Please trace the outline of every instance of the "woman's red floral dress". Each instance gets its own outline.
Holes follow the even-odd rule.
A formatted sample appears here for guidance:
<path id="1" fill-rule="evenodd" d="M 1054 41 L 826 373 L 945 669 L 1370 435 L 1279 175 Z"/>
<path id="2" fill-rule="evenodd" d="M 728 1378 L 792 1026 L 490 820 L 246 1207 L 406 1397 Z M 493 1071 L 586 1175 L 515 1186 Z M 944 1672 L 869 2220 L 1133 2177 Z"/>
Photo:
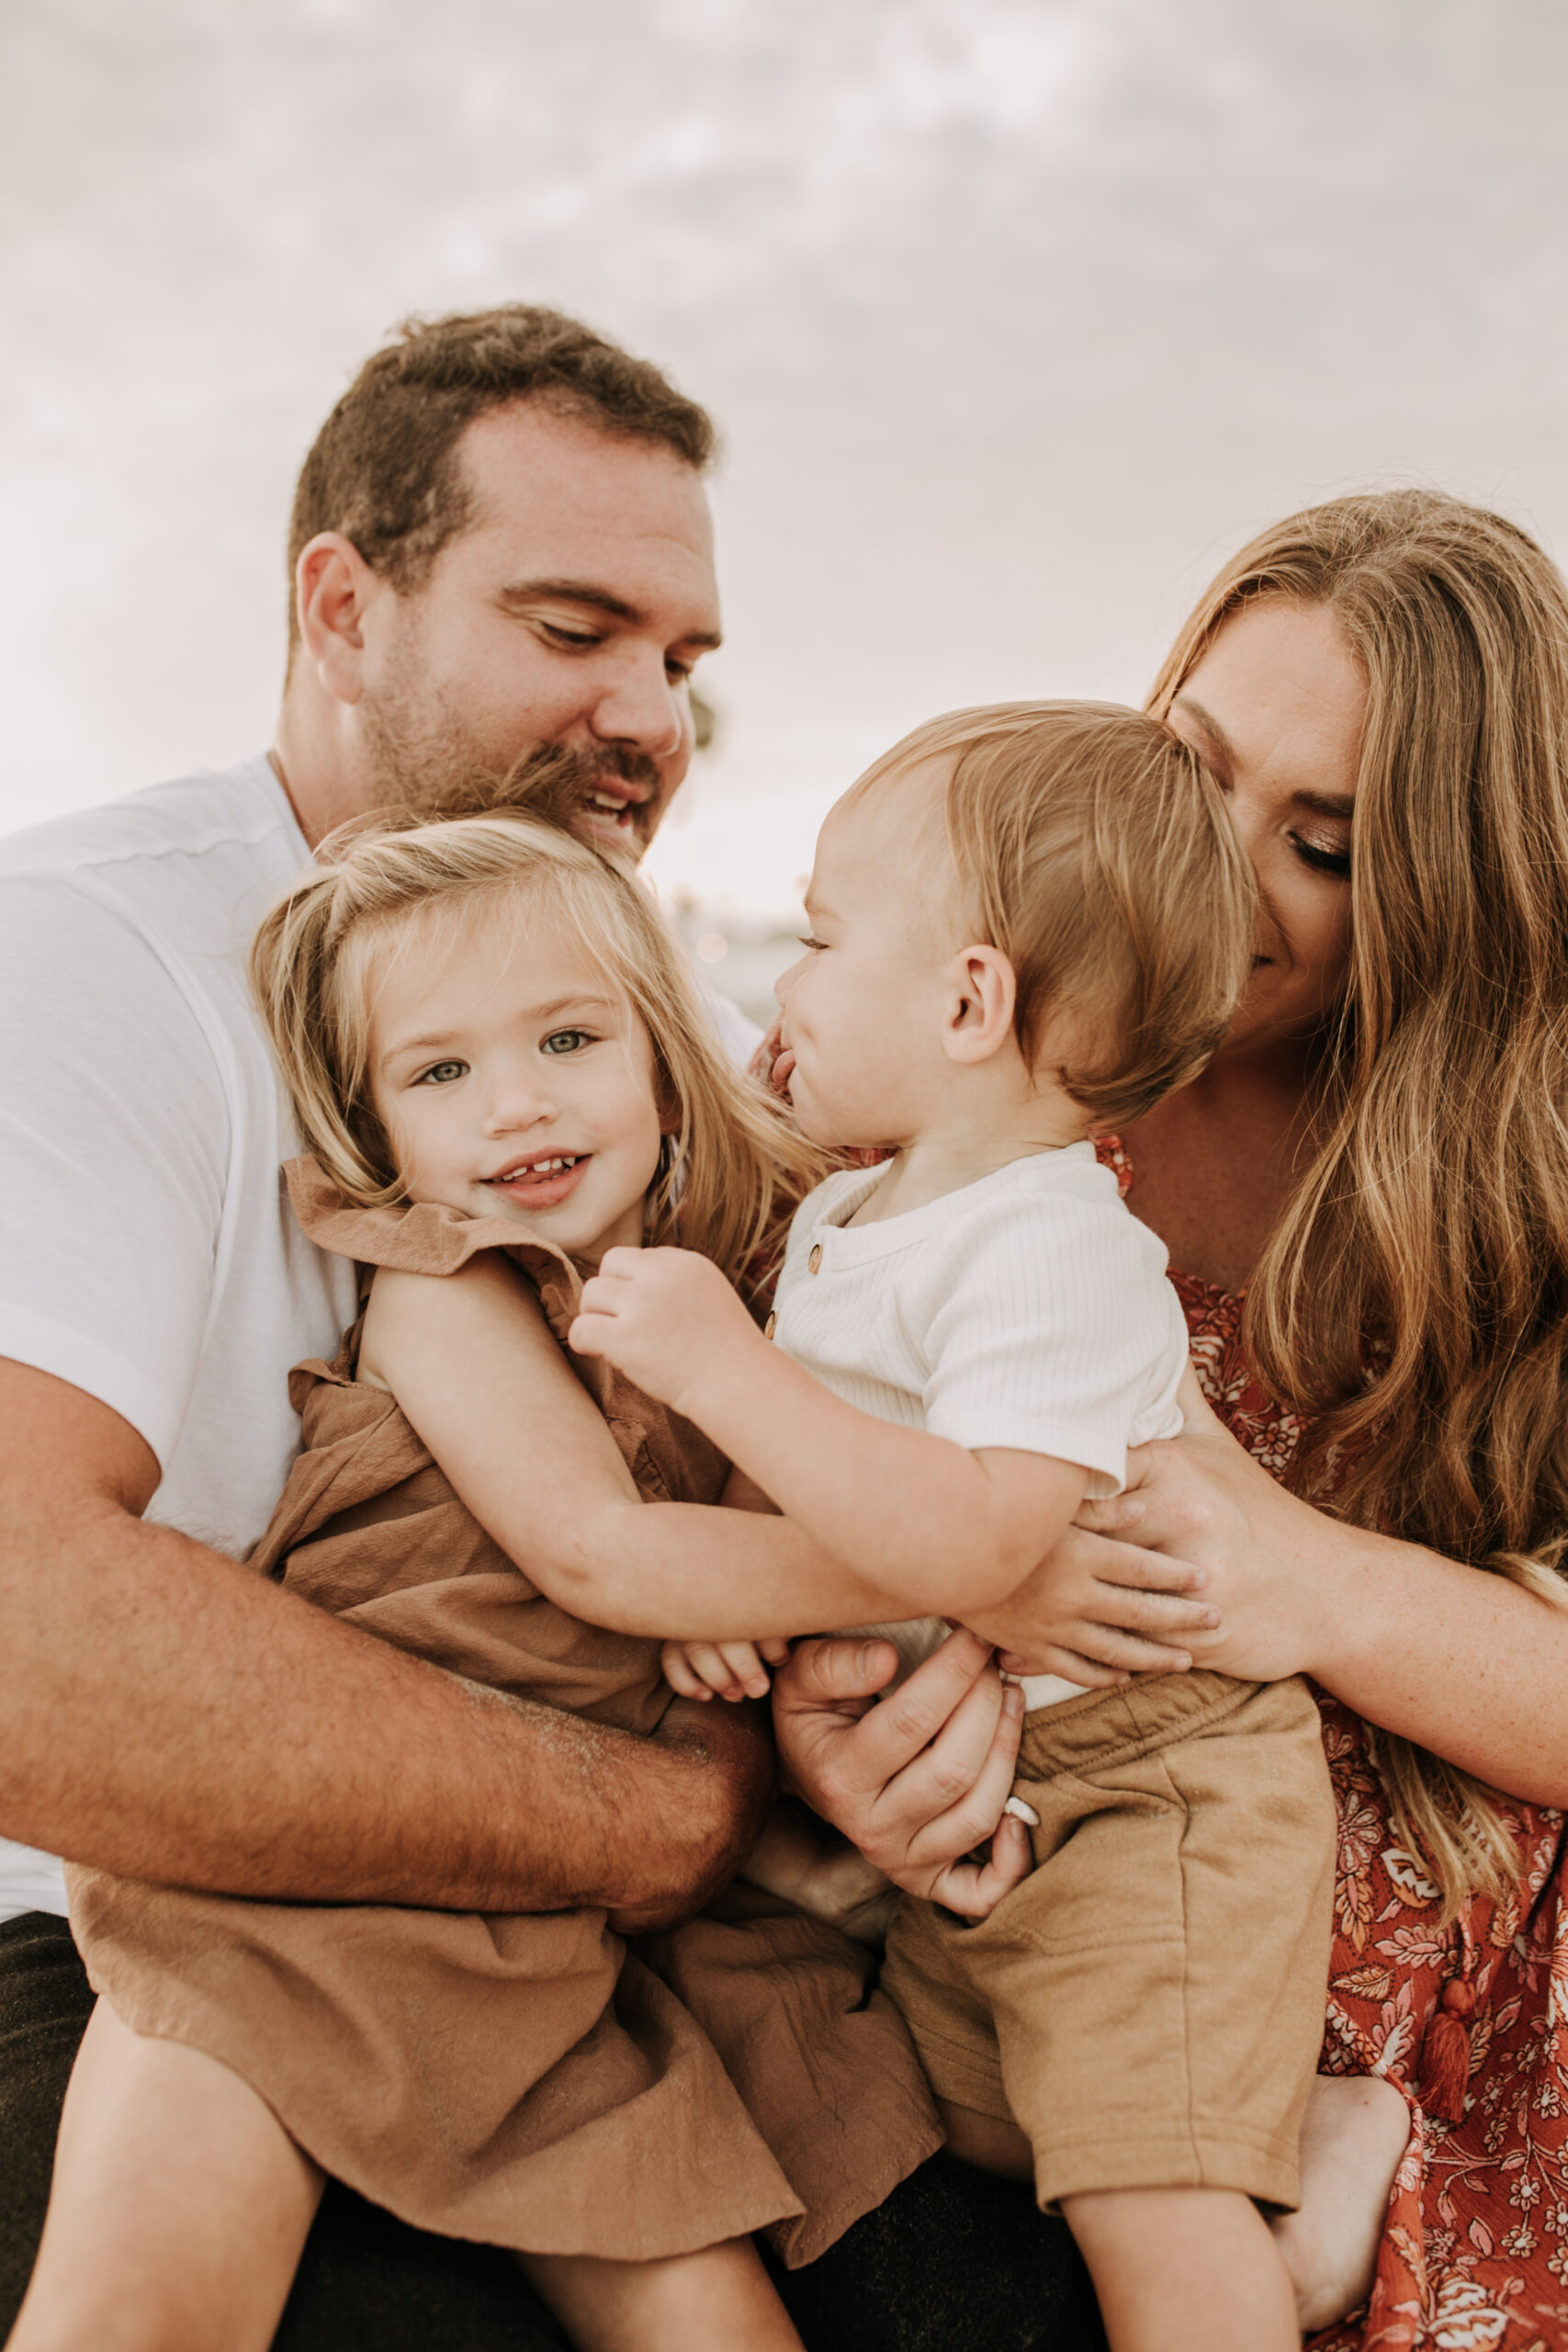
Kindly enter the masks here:
<path id="1" fill-rule="evenodd" d="M 1513 1814 L 1525 1873 L 1516 1897 L 1502 1906 L 1478 1898 L 1451 1927 L 1439 1928 L 1437 1893 L 1416 1859 L 1395 1841 L 1360 1718 L 1325 1693 L 1318 1694 L 1339 1820 L 1335 1929 L 1322 2073 L 1387 2075 L 1412 2104 L 1413 2136 L 1395 2182 L 1370 2304 L 1312 2341 L 1313 2352 L 1550 2352 L 1568 2345 L 1568 1856 L 1562 1814 L 1520 1804 Z M 1240 1442 L 1275 1476 L 1285 1471 L 1303 1427 L 1262 1391 L 1240 1347 L 1241 1298 L 1190 1277 L 1172 1274 L 1189 1322 L 1193 1357 L 1208 1397 Z M 1126 1182 L 1125 1159 L 1111 1148 L 1103 1154 Z"/>

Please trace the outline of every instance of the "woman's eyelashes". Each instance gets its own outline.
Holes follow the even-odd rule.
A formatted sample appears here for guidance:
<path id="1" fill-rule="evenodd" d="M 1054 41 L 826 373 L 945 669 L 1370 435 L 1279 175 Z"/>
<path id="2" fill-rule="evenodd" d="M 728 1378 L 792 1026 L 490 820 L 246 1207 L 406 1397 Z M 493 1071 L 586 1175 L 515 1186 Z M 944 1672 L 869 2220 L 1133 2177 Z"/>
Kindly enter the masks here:
<path id="1" fill-rule="evenodd" d="M 1297 856 L 1314 870 L 1331 875 L 1338 878 L 1348 878 L 1351 870 L 1351 857 L 1348 846 L 1324 840 L 1314 841 L 1293 832 L 1290 838 Z"/>
<path id="2" fill-rule="evenodd" d="M 797 937 L 797 944 L 804 949 L 809 952 L 820 952 L 826 944 L 814 936 L 802 935 Z"/>

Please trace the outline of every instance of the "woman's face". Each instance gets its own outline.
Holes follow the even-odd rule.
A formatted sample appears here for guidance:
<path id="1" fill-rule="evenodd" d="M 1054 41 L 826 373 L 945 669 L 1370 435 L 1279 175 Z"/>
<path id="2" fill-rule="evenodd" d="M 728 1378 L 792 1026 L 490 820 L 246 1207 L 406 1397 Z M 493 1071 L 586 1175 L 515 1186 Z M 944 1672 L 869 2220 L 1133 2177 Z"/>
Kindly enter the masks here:
<path id="1" fill-rule="evenodd" d="M 1350 827 L 1365 712 L 1367 683 L 1329 610 L 1272 596 L 1244 607 L 1224 624 L 1178 694 L 1168 716 L 1172 729 L 1197 750 L 1225 792 L 1240 838 L 1254 865 L 1260 893 L 1252 979 L 1223 1053 L 1311 1037 L 1342 990 L 1350 952 Z"/>

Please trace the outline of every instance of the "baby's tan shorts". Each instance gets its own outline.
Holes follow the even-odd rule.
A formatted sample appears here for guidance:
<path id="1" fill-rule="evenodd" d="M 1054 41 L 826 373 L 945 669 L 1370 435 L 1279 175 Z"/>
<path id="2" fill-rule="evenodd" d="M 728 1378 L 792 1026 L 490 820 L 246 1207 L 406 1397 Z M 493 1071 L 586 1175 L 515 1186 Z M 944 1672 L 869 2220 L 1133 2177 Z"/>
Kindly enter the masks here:
<path id="1" fill-rule="evenodd" d="M 1027 1717 L 1014 1787 L 1040 1814 L 1033 1873 L 973 1928 L 931 1904 L 906 1897 L 893 1924 L 882 1982 L 904 2015 L 938 2097 L 1019 2124 L 1032 2145 L 1040 2205 L 1087 2190 L 1192 2185 L 1236 2189 L 1280 2209 L 1298 2203 L 1298 2135 L 1324 2033 L 1336 1822 L 1316 1707 L 1301 1679 L 1253 1685 L 1197 1669 L 1082 1694 Z"/>

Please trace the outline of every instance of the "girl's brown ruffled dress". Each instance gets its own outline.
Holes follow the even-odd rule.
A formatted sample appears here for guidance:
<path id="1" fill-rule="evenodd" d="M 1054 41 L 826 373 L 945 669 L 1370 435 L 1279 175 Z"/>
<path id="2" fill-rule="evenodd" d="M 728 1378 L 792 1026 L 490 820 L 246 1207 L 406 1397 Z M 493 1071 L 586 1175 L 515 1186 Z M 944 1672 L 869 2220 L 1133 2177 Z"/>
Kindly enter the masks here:
<path id="1" fill-rule="evenodd" d="M 744 1887 L 682 1928 L 626 1943 L 599 1909 L 486 1917 L 384 1905 L 262 1903 L 71 1871 L 71 1920 L 95 1986 L 134 2030 L 205 2049 L 249 2081 L 322 2170 L 419 2227 L 532 2252 L 643 2259 L 669 2256 L 766 2226 L 789 2264 L 809 2262 L 941 2143 L 931 2101 L 901 2020 L 873 1985 L 874 1957 L 829 1928 Z M 389 1393 L 355 1381 L 357 1324 L 333 1362 L 307 1361 L 289 1376 L 305 1446 L 251 1566 L 369 1633 L 490 1687 L 648 1736 L 671 1702 L 654 1641 L 591 1628 L 555 1606 L 471 1518 Z M 569 1260 L 513 1225 L 425 1205 L 367 1213 L 345 1203 L 312 1161 L 288 1170 L 296 1214 L 313 1241 L 364 1264 L 447 1275 L 482 1249 L 505 1248 L 563 1348 L 581 1284 Z M 568 1357 L 606 1419 L 644 1498 L 716 1503 L 728 1465 L 704 1437 L 601 1363 Z"/>

